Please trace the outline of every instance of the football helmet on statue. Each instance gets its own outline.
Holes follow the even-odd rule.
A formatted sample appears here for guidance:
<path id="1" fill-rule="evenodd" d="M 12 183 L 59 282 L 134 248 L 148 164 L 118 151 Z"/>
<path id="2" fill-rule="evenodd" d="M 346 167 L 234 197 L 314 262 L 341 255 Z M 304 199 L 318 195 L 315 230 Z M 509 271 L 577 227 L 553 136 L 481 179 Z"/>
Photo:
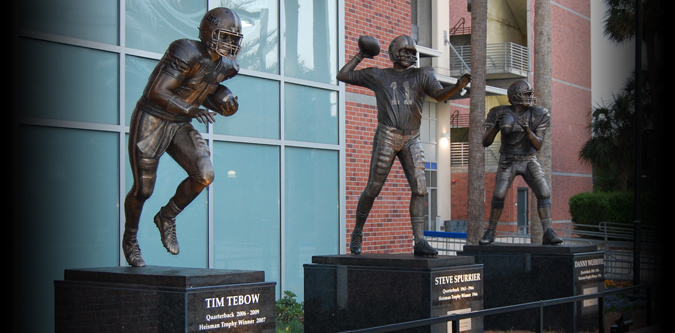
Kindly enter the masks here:
<path id="1" fill-rule="evenodd" d="M 405 67 L 409 67 L 413 65 L 417 62 L 417 55 L 416 42 L 409 36 L 403 35 L 395 38 L 390 44 L 388 50 L 389 55 L 390 59 L 394 64 L 399 63 Z"/>
<path id="2" fill-rule="evenodd" d="M 227 8 L 220 7 L 208 11 L 204 16 L 199 26 L 199 37 L 204 44 L 210 49 L 214 50 L 218 54 L 228 59 L 235 60 L 241 48 L 241 42 L 243 38 L 241 21 L 238 15 L 233 11 Z"/>
<path id="3" fill-rule="evenodd" d="M 518 80 L 510 85 L 507 90 L 507 94 L 509 102 L 513 105 L 517 105 L 532 106 L 536 104 L 536 98 L 532 87 L 527 81 L 523 80 Z"/>

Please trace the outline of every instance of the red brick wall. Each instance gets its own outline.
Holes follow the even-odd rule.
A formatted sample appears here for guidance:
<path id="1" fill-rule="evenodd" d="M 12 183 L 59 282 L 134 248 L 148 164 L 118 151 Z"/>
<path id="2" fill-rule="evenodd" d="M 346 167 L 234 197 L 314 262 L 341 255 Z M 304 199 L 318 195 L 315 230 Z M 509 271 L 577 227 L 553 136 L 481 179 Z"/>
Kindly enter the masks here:
<path id="1" fill-rule="evenodd" d="M 387 54 L 387 47 L 392 39 L 403 34 L 410 35 L 410 3 L 406 1 L 365 1 L 345 0 L 345 62 L 349 61 L 358 51 L 357 41 L 360 35 L 367 35 L 377 38 L 381 47 L 381 54 L 373 59 L 365 59 L 358 68 L 373 67 L 392 67 Z M 371 253 L 394 253 L 411 252 L 412 236 L 409 214 L 410 191 L 402 169 L 396 162 L 380 195 L 376 200 L 364 229 L 364 238 L 363 251 Z M 347 247 L 349 246 L 350 234 L 354 226 L 355 212 L 359 197 L 367 182 L 373 135 L 377 124 L 377 109 L 373 106 L 347 102 L 345 114 L 346 140 L 346 189 Z M 345 91 L 373 96 L 372 91 L 348 84 Z"/>
<path id="2" fill-rule="evenodd" d="M 558 226 L 571 220 L 569 212 L 569 197 L 581 192 L 592 191 L 591 166 L 578 161 L 578 153 L 582 146 L 590 137 L 587 127 L 590 122 L 589 112 L 592 106 L 591 92 L 590 31 L 590 4 L 584 0 L 563 0 L 551 5 L 552 70 L 553 84 L 551 113 L 552 117 L 552 199 L 554 224 Z M 457 181 L 452 185 L 452 219 L 467 220 L 467 173 L 455 171 L 451 177 Z M 519 176 L 510 189 L 507 197 L 503 214 L 500 220 L 500 230 L 514 230 L 517 219 L 517 187 L 527 187 Z M 485 220 L 489 218 L 490 203 L 494 186 L 495 173 L 487 173 L 485 179 Z M 464 13 L 451 13 L 451 24 L 465 15 L 466 11 L 464 2 L 451 1 L 451 8 Z M 534 13 L 534 4 L 531 12 Z"/>
<path id="3" fill-rule="evenodd" d="M 587 128 L 590 123 L 590 112 L 592 107 L 591 80 L 590 3 L 584 0 L 564 0 L 556 2 L 560 5 L 551 5 L 552 29 L 552 75 L 554 79 L 551 114 L 552 118 L 552 196 L 554 221 L 568 221 L 572 219 L 569 213 L 569 198 L 578 193 L 592 191 L 591 166 L 579 161 L 578 152 L 591 135 Z"/>
<path id="4" fill-rule="evenodd" d="M 570 220 L 568 201 L 571 196 L 577 193 L 592 190 L 591 167 L 579 162 L 577 156 L 580 148 L 589 136 L 587 126 L 590 120 L 588 113 L 592 105 L 590 87 L 590 6 L 587 0 L 565 0 L 556 2 L 561 5 L 552 5 L 552 72 L 554 80 L 552 102 L 552 182 L 553 220 L 564 223 Z M 358 68 L 374 66 L 391 67 L 386 51 L 389 42 L 398 35 L 410 33 L 410 3 L 406 1 L 377 1 L 345 0 L 345 62 L 358 52 L 357 41 L 360 35 L 369 35 L 377 38 L 383 51 L 374 59 L 365 59 Z M 364 252 L 399 253 L 411 251 L 411 231 L 408 210 L 410 192 L 401 168 L 396 163 L 382 192 L 376 201 L 364 230 Z M 346 102 L 346 213 L 347 221 L 346 240 L 349 247 L 349 235 L 354 226 L 355 211 L 359 196 L 367 182 L 373 135 L 376 125 L 376 110 L 374 106 Z M 452 185 L 452 219 L 467 220 L 467 174 L 454 172 L 452 178 L 456 180 Z M 509 191 L 499 230 L 514 230 L 517 219 L 517 188 L 528 186 L 518 177 Z M 466 9 L 466 1 L 450 0 L 450 29 L 463 16 L 466 20 L 466 26 L 471 27 L 470 16 Z M 494 186 L 494 173 L 486 173 L 485 219 L 489 218 L 489 208 Z M 347 84 L 345 91 L 372 96 L 372 91 Z"/>

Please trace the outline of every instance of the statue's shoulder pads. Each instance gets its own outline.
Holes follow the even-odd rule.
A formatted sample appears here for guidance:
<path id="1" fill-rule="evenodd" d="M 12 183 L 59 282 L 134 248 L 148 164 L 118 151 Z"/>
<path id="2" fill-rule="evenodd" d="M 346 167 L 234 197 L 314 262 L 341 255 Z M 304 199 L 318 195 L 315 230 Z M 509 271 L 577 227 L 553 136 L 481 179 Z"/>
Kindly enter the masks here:
<path id="1" fill-rule="evenodd" d="M 510 109 L 512 108 L 508 105 L 500 105 L 492 108 L 491 108 L 489 112 L 495 113 L 499 113 L 512 110 Z"/>
<path id="2" fill-rule="evenodd" d="M 356 70 L 364 74 L 372 76 L 380 76 L 387 71 L 384 69 L 377 67 L 367 67 L 360 70 Z"/>
<path id="3" fill-rule="evenodd" d="M 427 66 L 422 66 L 424 67 L 420 67 L 419 70 L 421 72 L 427 74 L 435 75 L 435 69 L 433 67 Z"/>
<path id="4" fill-rule="evenodd" d="M 549 112 L 546 108 L 538 106 L 533 106 L 529 108 L 534 115 L 544 115 L 549 114 Z"/>
<path id="5" fill-rule="evenodd" d="M 167 51 L 172 57 L 177 58 L 187 63 L 190 63 L 194 61 L 199 61 L 204 55 L 205 50 L 203 44 L 199 41 L 187 39 L 180 39 L 171 43 Z"/>

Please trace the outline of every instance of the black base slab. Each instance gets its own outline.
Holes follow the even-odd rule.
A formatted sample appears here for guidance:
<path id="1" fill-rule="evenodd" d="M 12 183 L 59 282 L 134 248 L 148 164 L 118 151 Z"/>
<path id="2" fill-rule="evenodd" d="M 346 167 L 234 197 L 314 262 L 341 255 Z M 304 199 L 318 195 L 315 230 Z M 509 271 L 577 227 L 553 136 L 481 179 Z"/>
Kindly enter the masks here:
<path id="1" fill-rule="evenodd" d="M 453 313 L 479 310 L 483 307 L 482 265 L 475 264 L 473 258 L 454 256 L 440 256 L 433 258 L 416 257 L 411 254 L 368 254 L 354 255 L 349 254 L 330 256 L 314 256 L 311 263 L 304 266 L 305 288 L 305 332 L 335 332 L 366 328 L 447 315 Z M 482 332 L 482 320 L 478 318 L 460 321 L 462 332 Z M 438 324 L 431 327 L 404 330 L 399 332 L 449 332 L 448 324 Z"/>
<path id="2" fill-rule="evenodd" d="M 253 271 L 148 266 L 144 267 L 111 267 L 64 270 L 64 280 L 55 282 L 55 332 L 119 332 L 123 331 L 138 332 L 275 332 L 275 282 L 264 282 L 264 271 Z"/>
<path id="3" fill-rule="evenodd" d="M 484 274 L 484 305 L 485 309 L 599 292 L 604 290 L 604 254 L 593 245 L 569 245 L 547 246 L 531 244 L 493 244 L 484 246 L 467 244 L 457 256 L 469 256 L 475 259 L 476 263 L 483 264 Z M 544 328 L 548 330 L 569 332 L 578 331 L 596 331 L 598 327 L 598 305 L 596 299 L 587 301 L 544 307 Z M 483 322 L 486 330 L 537 330 L 539 323 L 539 309 L 533 309 L 486 317 Z"/>

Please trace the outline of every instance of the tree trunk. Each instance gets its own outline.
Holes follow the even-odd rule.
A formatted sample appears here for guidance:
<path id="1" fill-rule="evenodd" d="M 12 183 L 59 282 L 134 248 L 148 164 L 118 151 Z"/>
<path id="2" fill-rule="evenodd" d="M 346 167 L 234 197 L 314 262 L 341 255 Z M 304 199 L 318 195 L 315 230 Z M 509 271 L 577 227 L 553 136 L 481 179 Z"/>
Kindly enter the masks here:
<path id="1" fill-rule="evenodd" d="M 535 0 L 534 37 L 534 84 L 533 84 L 538 105 L 547 109 L 552 113 L 552 81 L 551 58 L 551 17 L 550 0 Z M 552 186 L 551 179 L 551 174 L 552 168 L 551 164 L 552 146 L 551 129 L 554 124 L 553 121 L 546 132 L 542 147 L 537 156 L 544 170 L 549 187 Z M 537 199 L 532 195 L 532 204 L 530 209 L 532 218 L 531 227 L 531 243 L 541 244 L 543 232 L 540 219 L 537 212 Z"/>
<path id="2" fill-rule="evenodd" d="M 471 5 L 472 32 L 471 37 L 471 69 L 472 79 L 470 93 L 470 100 L 468 178 L 469 183 L 468 192 L 468 215 L 467 244 L 477 244 L 482 235 L 484 222 L 485 174 L 485 150 L 482 145 L 483 125 L 485 117 L 486 63 L 487 6 L 487 0 L 472 0 Z"/>

